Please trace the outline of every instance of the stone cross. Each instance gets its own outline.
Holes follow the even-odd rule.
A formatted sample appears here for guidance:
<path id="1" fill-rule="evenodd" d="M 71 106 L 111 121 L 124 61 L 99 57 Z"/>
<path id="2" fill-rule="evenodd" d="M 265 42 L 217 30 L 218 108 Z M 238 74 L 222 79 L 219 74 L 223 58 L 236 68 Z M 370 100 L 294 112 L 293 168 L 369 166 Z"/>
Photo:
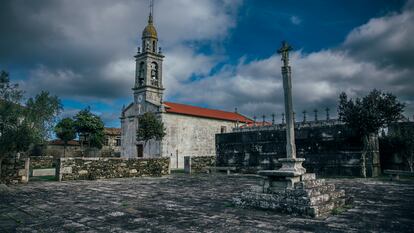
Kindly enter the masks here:
<path id="1" fill-rule="evenodd" d="M 274 125 L 275 121 L 275 114 L 272 114 L 272 125 Z"/>
<path id="2" fill-rule="evenodd" d="M 282 124 L 286 123 L 285 122 L 285 115 L 286 114 L 282 113 Z"/>
<path id="3" fill-rule="evenodd" d="M 289 50 L 290 52 L 293 48 L 285 41 L 282 42 L 282 47 L 277 51 L 280 55 L 281 53 L 281 59 L 283 62 L 283 67 L 288 67 L 289 65 Z"/>
<path id="4" fill-rule="evenodd" d="M 314 114 L 315 118 L 315 121 L 318 121 L 318 110 L 316 109 L 314 109 L 314 112 L 315 116 Z"/>
<path id="5" fill-rule="evenodd" d="M 282 72 L 283 81 L 284 95 L 284 100 L 286 119 L 286 138 L 287 142 L 286 147 L 287 159 L 296 159 L 296 149 L 294 131 L 294 122 L 292 98 L 292 92 L 291 73 L 291 69 L 289 65 L 289 52 L 292 48 L 286 41 L 282 41 L 282 47 L 278 51 L 279 54 L 281 54 L 283 63 Z"/>
<path id="6" fill-rule="evenodd" d="M 265 115 L 262 116 L 263 120 L 263 127 L 265 124 Z"/>

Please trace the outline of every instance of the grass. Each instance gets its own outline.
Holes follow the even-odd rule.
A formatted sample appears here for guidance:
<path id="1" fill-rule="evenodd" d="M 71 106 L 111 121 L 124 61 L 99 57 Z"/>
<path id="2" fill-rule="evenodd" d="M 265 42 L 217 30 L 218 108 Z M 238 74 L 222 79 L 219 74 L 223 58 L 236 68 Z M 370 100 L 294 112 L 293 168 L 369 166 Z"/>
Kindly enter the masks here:
<path id="1" fill-rule="evenodd" d="M 334 208 L 331 213 L 334 215 L 338 215 L 348 210 L 349 209 L 350 209 L 354 206 L 347 204 L 349 205 L 346 205 L 339 207 Z"/>
<path id="2" fill-rule="evenodd" d="M 56 181 L 56 177 L 54 176 L 41 176 L 37 177 L 30 177 L 29 183 L 31 181 Z"/>
<path id="3" fill-rule="evenodd" d="M 229 208 L 234 207 L 236 206 L 231 202 L 225 202 L 224 205 L 225 208 Z"/>
<path id="4" fill-rule="evenodd" d="M 185 170 L 183 169 L 171 169 L 171 173 L 185 173 Z"/>
<path id="5" fill-rule="evenodd" d="M 123 207 L 127 207 L 128 205 L 128 203 L 126 202 L 122 202 L 121 205 Z"/>

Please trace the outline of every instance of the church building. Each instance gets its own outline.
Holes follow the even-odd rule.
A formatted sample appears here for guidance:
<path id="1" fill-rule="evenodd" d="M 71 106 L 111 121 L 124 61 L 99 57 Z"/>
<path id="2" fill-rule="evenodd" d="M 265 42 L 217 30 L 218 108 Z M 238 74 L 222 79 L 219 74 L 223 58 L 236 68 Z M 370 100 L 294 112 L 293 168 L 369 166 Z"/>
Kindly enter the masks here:
<path id="1" fill-rule="evenodd" d="M 236 112 L 230 112 L 193 106 L 184 104 L 163 101 L 163 93 L 165 89 L 163 85 L 163 72 L 162 65 L 164 57 L 160 48 L 157 47 L 158 39 L 157 32 L 153 22 L 153 15 L 150 11 L 148 22 L 142 33 L 142 52 L 139 47 L 135 57 L 136 63 L 135 84 L 132 89 L 134 98 L 132 103 L 123 109 L 121 115 L 121 157 L 142 157 L 146 158 L 151 157 L 171 157 L 171 168 L 184 168 L 184 156 L 211 156 L 216 154 L 215 143 L 215 134 L 219 133 L 228 132 L 234 127 L 236 127 L 254 122 L 252 120 Z M 153 140 L 146 143 L 137 140 L 136 134 L 139 124 L 139 116 L 147 112 L 154 112 L 164 124 L 166 135 L 161 141 L 157 141 Z"/>

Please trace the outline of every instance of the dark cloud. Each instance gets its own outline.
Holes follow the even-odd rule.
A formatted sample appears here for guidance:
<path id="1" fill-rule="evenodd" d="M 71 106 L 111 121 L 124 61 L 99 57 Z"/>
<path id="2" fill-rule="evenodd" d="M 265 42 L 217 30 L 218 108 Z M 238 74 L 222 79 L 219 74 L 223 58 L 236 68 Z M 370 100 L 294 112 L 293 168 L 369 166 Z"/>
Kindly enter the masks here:
<path id="1" fill-rule="evenodd" d="M 2 37 L 0 41 L 0 63 L 4 66 L 11 66 L 27 70 L 30 76 L 22 81 L 22 85 L 30 93 L 35 93 L 42 89 L 46 89 L 63 97 L 78 99 L 111 99 L 121 97 L 130 96 L 134 78 L 134 63 L 133 56 L 140 42 L 141 32 L 147 22 L 148 8 L 148 1 L 139 1 L 127 0 L 120 1 L 104 0 L 72 0 L 54 1 L 50 0 L 40 1 L 9 0 L 1 2 L 0 13 L 0 28 L 2 28 Z M 229 28 L 235 25 L 231 14 L 235 14 L 240 2 L 236 1 L 228 2 L 223 0 L 209 1 L 195 1 L 181 0 L 177 1 L 159 0 L 156 6 L 156 22 L 160 32 L 161 45 L 165 47 L 164 51 L 168 56 L 170 48 L 174 48 L 185 42 L 193 40 L 201 41 L 223 38 Z M 194 30 L 200 22 L 204 26 Z"/>
<path id="2" fill-rule="evenodd" d="M 0 3 L 0 27 L 2 31 L 0 42 L 0 64 L 25 68 L 29 76 L 21 81 L 22 87 L 30 93 L 45 89 L 62 97 L 84 101 L 111 101 L 118 98 L 131 96 L 134 77 L 134 61 L 132 57 L 139 42 L 141 30 L 146 23 L 147 1 L 77 0 L 45 0 L 39 1 L 7 0 Z M 283 91 L 280 73 L 280 58 L 278 54 L 262 59 L 246 62 L 242 58 L 238 65 L 226 65 L 218 72 L 211 73 L 218 63 L 225 61 L 222 54 L 207 55 L 198 53 L 197 45 L 200 41 L 213 44 L 226 38 L 230 29 L 235 26 L 238 7 L 241 1 L 218 0 L 214 1 L 159 0 L 156 6 L 156 22 L 162 46 L 166 55 L 164 69 L 167 99 L 173 98 L 178 101 L 229 110 L 236 108 L 249 116 L 277 113 L 279 120 L 283 111 Z M 364 95 L 375 87 L 393 93 L 407 103 L 407 114 L 413 115 L 414 109 L 414 41 L 414 26 L 413 1 L 409 1 L 401 11 L 372 19 L 365 24 L 351 31 L 340 47 L 307 54 L 297 50 L 292 58 L 294 102 L 298 120 L 302 118 L 302 110 L 308 110 L 309 118 L 315 108 L 319 109 L 320 117 L 324 114 L 324 108 L 329 107 L 334 116 L 339 93 L 345 91 L 351 96 Z M 116 120 L 119 110 L 114 108 L 114 112 L 104 114 L 105 121 Z M 191 80 L 194 76 L 198 77 L 197 81 Z"/>

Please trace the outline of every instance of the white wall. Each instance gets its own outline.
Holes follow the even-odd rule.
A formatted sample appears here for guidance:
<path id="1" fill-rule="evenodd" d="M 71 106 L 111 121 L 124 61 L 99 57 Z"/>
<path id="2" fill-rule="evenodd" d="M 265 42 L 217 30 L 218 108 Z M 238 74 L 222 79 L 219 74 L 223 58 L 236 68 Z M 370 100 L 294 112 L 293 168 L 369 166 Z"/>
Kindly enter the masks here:
<path id="1" fill-rule="evenodd" d="M 227 132 L 231 132 L 231 130 L 234 126 L 234 122 L 198 117 L 168 113 L 162 113 L 162 120 L 166 129 L 166 135 L 162 141 L 161 150 L 163 156 L 171 156 L 171 168 L 177 168 L 177 157 L 176 153 L 178 149 L 178 168 L 184 168 L 184 156 L 216 156 L 215 139 L 215 134 L 220 133 L 222 125 L 226 127 Z"/>

